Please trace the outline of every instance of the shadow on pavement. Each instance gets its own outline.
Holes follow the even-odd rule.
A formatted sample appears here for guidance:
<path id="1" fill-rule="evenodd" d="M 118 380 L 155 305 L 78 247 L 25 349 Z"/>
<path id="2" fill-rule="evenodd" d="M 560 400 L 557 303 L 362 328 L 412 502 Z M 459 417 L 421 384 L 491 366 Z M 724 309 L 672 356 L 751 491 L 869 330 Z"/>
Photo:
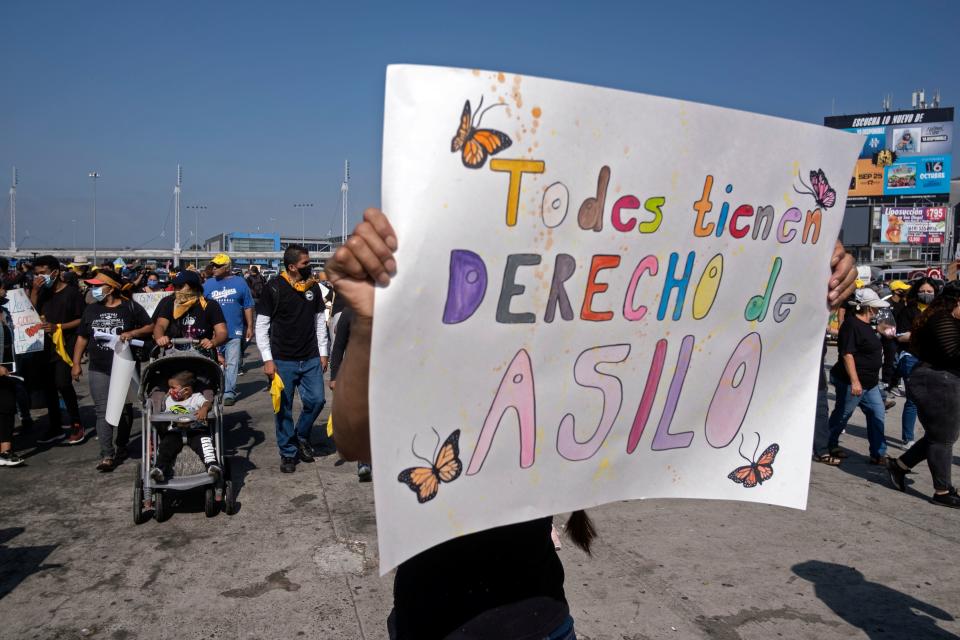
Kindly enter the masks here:
<path id="1" fill-rule="evenodd" d="M 11 592 L 24 580 L 31 575 L 43 570 L 62 567 L 62 565 L 46 565 L 42 563 L 58 545 L 49 545 L 30 547 L 10 547 L 5 544 L 26 530 L 22 527 L 0 529 L 0 600 Z"/>
<path id="2" fill-rule="evenodd" d="M 266 438 L 262 431 L 253 427 L 251 415 L 245 411 L 234 411 L 227 407 L 224 417 L 224 438 L 226 445 L 225 454 L 231 456 L 231 476 L 238 496 L 243 486 L 246 475 L 253 469 L 257 468 L 251 457 L 252 450 L 264 442 Z"/>
<path id="3" fill-rule="evenodd" d="M 941 609 L 884 585 L 866 580 L 863 574 L 854 567 L 812 560 L 792 566 L 795 574 L 814 584 L 815 595 L 837 615 L 849 624 L 862 630 L 869 639 L 886 640 L 893 638 L 923 638 L 933 640 L 957 640 L 957 636 L 937 626 L 936 620 L 953 621 L 954 617 Z"/>

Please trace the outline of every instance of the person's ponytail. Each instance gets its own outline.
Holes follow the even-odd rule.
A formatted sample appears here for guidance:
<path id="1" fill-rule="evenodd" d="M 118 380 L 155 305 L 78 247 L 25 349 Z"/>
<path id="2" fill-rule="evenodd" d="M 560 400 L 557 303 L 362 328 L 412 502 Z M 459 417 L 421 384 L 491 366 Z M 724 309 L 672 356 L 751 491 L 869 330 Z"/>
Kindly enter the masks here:
<path id="1" fill-rule="evenodd" d="M 575 545 L 580 548 L 589 555 L 591 552 L 591 545 L 597 534 L 593 522 L 583 509 L 571 513 L 565 527 L 566 531 Z"/>

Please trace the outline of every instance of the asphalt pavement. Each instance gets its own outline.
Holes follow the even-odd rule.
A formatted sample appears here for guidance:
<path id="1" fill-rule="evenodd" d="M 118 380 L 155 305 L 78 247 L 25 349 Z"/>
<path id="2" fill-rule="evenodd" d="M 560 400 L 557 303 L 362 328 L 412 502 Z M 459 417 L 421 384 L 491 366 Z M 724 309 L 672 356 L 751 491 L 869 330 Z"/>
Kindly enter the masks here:
<path id="1" fill-rule="evenodd" d="M 168 521 L 134 525 L 131 513 L 135 460 L 127 461 L 109 475 L 94 471 L 99 449 L 92 432 L 93 416 L 85 379 L 78 386 L 90 438 L 82 445 L 35 446 L 33 432 L 17 432 L 15 446 L 28 460 L 21 468 L 0 468 L 0 639 L 325 639 L 384 638 L 392 597 L 392 576 L 378 577 L 372 483 L 358 483 L 355 465 L 327 455 L 289 475 L 280 474 L 269 396 L 253 345 L 236 406 L 226 408 L 226 441 L 239 491 L 237 515 L 204 516 L 202 494 L 183 498 Z M 661 500 L 618 503 L 590 510 L 601 535 L 590 558 L 566 542 L 560 552 L 567 572 L 566 589 L 580 639 L 592 640 L 817 638 L 924 639 L 960 638 L 960 511 L 930 505 L 931 482 L 926 467 L 917 469 L 906 494 L 892 490 L 882 469 L 868 464 L 864 417 L 857 412 L 840 444 L 852 454 L 838 469 L 814 463 L 807 511 L 752 504 L 693 500 Z M 902 398 L 887 415 L 887 438 L 899 437 Z M 139 452 L 139 428 L 135 428 L 130 450 Z"/>

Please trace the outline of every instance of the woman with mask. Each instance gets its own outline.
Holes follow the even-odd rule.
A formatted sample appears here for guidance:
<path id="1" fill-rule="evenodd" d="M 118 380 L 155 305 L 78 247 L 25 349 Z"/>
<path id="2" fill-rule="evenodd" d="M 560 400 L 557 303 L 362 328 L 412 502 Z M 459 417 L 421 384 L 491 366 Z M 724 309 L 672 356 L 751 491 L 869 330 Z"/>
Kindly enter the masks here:
<path id="1" fill-rule="evenodd" d="M 905 476 L 911 468 L 926 459 L 933 479 L 934 491 L 931 503 L 960 509 L 960 496 L 951 483 L 951 468 L 953 461 L 953 446 L 960 432 L 960 281 L 951 281 L 944 286 L 942 291 L 914 323 L 911 334 L 910 351 L 921 361 L 913 368 L 907 388 L 908 397 L 915 403 L 925 430 L 924 436 L 905 452 L 899 459 L 888 462 L 888 473 L 893 484 L 900 491 L 906 491 Z"/>
<path id="2" fill-rule="evenodd" d="M 151 271 L 146 274 L 144 284 L 140 289 L 140 292 L 145 293 L 161 292 L 163 290 L 160 285 L 160 281 L 158 275 Z"/>
<path id="3" fill-rule="evenodd" d="M 830 429 L 828 444 L 830 454 L 838 458 L 847 457 L 846 452 L 839 448 L 839 437 L 858 405 L 866 416 L 870 458 L 872 464 L 886 464 L 886 443 L 884 433 L 884 419 L 885 409 L 880 390 L 879 381 L 883 350 L 879 336 L 871 325 L 879 309 L 888 307 L 889 303 L 880 299 L 876 292 L 868 288 L 858 289 L 849 303 L 853 308 L 853 313 L 847 313 L 838 335 L 838 361 L 831 370 L 830 377 L 836 391 L 836 402 L 829 421 Z"/>
<path id="4" fill-rule="evenodd" d="M 113 339 L 124 341 L 148 337 L 154 329 L 149 317 L 142 305 L 121 296 L 123 285 L 120 276 L 112 270 L 100 269 L 94 278 L 85 281 L 95 302 L 86 307 L 82 317 L 73 354 L 72 377 L 78 382 L 81 374 L 81 358 L 85 350 L 89 357 L 88 380 L 90 395 L 94 403 L 97 418 L 96 427 L 100 448 L 101 459 L 96 468 L 102 472 L 110 472 L 128 456 L 127 449 L 132 423 L 132 406 L 127 402 L 116 432 L 116 446 L 114 440 L 113 426 L 106 421 L 107 404 L 114 353 Z"/>
<path id="5" fill-rule="evenodd" d="M 226 322 L 220 305 L 214 300 L 209 300 L 203 297 L 203 289 L 199 274 L 195 271 L 183 270 L 173 279 L 174 295 L 163 299 L 158 305 L 154 315 L 155 322 L 153 336 L 158 347 L 165 348 L 171 346 L 171 339 L 186 338 L 197 340 L 200 350 L 206 352 L 211 358 L 216 359 L 216 348 L 226 342 L 227 336 Z"/>
<path id="6" fill-rule="evenodd" d="M 928 277 L 924 277 L 912 282 L 902 309 L 896 314 L 897 340 L 900 346 L 897 363 L 897 367 L 906 387 L 909 383 L 911 372 L 920 360 L 910 351 L 912 328 L 915 322 L 933 301 L 940 287 L 938 282 Z M 914 444 L 916 422 L 918 413 L 916 405 L 907 394 L 902 414 L 902 442 L 906 450 Z"/>

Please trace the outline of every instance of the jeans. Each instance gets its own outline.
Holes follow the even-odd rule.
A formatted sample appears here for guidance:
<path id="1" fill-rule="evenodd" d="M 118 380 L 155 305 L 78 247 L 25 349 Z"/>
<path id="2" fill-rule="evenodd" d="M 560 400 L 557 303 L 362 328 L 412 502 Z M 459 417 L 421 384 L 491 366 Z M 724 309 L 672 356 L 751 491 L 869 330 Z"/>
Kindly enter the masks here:
<path id="1" fill-rule="evenodd" d="M 886 455 L 886 443 L 884 433 L 884 421 L 885 409 L 878 384 L 870 389 L 864 389 L 862 395 L 858 397 L 852 395 L 850 383 L 831 376 L 831 382 L 835 388 L 837 399 L 829 421 L 830 430 L 828 443 L 831 450 L 839 445 L 839 437 L 856 408 L 860 407 L 867 419 L 867 431 L 869 446 L 869 453 L 872 458 L 878 458 Z"/>
<path id="2" fill-rule="evenodd" d="M 295 458 L 297 454 L 297 438 L 309 444 L 311 428 L 325 405 L 323 373 L 319 356 L 303 361 L 292 361 L 274 360 L 277 372 L 285 386 L 281 393 L 280 410 L 275 414 L 276 436 L 281 457 Z M 293 405 L 294 393 L 299 386 L 303 409 L 294 429 L 293 414 Z M 324 431 L 324 439 L 328 438 Z"/>
<path id="3" fill-rule="evenodd" d="M 80 414 L 77 396 L 73 384 L 71 373 L 71 367 L 58 357 L 55 361 L 48 360 L 41 362 L 39 375 L 47 407 L 49 428 L 60 428 L 62 421 L 62 415 L 58 395 L 63 398 L 64 402 L 71 424 L 80 424 Z M 49 358 L 48 354 L 45 353 L 37 357 Z"/>
<path id="4" fill-rule="evenodd" d="M 236 399 L 236 386 L 241 354 L 241 338 L 232 338 L 225 343 L 223 347 L 223 351 L 225 362 L 225 379 L 224 398 L 228 397 L 232 399 Z"/>
<path id="5" fill-rule="evenodd" d="M 933 369 L 922 363 L 912 371 L 910 382 L 907 387 L 908 396 L 914 401 L 925 430 L 924 436 L 899 458 L 909 468 L 926 459 L 931 472 L 935 491 L 945 491 L 951 488 L 951 470 L 954 444 L 960 432 L 960 377 L 946 371 Z"/>
<path id="6" fill-rule="evenodd" d="M 129 441 L 132 424 L 132 403 L 125 403 L 119 424 L 116 431 L 116 450 L 114 446 L 114 428 L 106 420 L 107 403 L 108 399 L 110 382 L 110 374 L 94 370 L 87 370 L 90 394 L 93 401 L 96 415 L 96 431 L 99 442 L 101 458 L 115 458 L 117 448 L 125 452 Z"/>
<path id="7" fill-rule="evenodd" d="M 813 443 L 813 454 L 817 456 L 829 453 L 829 437 L 830 433 L 828 395 L 826 387 L 822 389 L 818 389 L 814 436 Z"/>
<path id="8" fill-rule="evenodd" d="M 917 418 L 917 407 L 908 392 L 904 405 L 902 415 L 902 438 L 904 442 L 909 442 L 914 441 L 915 435 L 915 426 Z M 915 356 L 905 350 L 898 357 L 897 369 L 902 377 L 904 381 L 905 386 L 909 387 L 909 382 L 912 372 L 919 362 Z"/>

